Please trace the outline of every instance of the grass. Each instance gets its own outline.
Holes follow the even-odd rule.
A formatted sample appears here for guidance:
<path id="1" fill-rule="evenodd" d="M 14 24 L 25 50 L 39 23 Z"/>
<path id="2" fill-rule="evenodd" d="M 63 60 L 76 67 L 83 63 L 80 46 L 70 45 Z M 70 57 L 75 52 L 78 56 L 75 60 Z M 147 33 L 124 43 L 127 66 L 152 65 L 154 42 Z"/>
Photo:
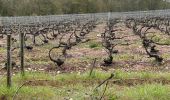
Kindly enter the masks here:
<path id="1" fill-rule="evenodd" d="M 170 58 L 170 54 L 166 53 L 165 53 L 161 56 L 166 59 Z"/>
<path id="2" fill-rule="evenodd" d="M 53 99 L 51 98 L 55 96 L 56 95 L 52 92 L 54 91 L 49 87 L 35 86 L 37 87 L 24 86 L 26 87 L 24 87 L 20 90 L 18 94 L 20 95 L 16 96 L 17 99 L 27 100 L 31 100 L 44 99 L 48 100 Z M 13 87 L 9 89 L 10 88 L 7 88 L 3 85 L 1 85 L 0 88 L 0 95 L 1 95 L 0 97 L 5 96 L 6 96 L 7 100 L 11 100 L 13 96 L 18 88 L 18 86 L 14 85 L 13 86 Z"/>
<path id="3" fill-rule="evenodd" d="M 99 44 L 95 43 L 92 43 L 88 46 L 91 48 L 95 48 L 99 47 Z"/>
<path id="4" fill-rule="evenodd" d="M 76 81 L 83 80 L 81 81 L 86 80 L 91 80 L 95 79 L 99 80 L 103 80 L 109 77 L 112 72 L 106 72 L 98 70 L 94 70 L 91 77 L 89 77 L 89 73 L 91 72 L 88 71 L 84 73 L 69 73 L 53 75 L 41 72 L 26 72 L 26 73 L 25 77 L 20 77 L 20 74 L 18 74 L 14 75 L 12 79 L 13 79 L 14 82 L 18 82 L 28 80 L 56 80 L 61 82 L 73 80 L 78 80 Z M 147 71 L 141 72 L 143 71 L 137 72 L 127 72 L 119 70 L 117 70 L 113 72 L 115 74 L 114 79 L 131 79 L 135 78 L 140 79 L 156 79 L 163 78 L 169 80 L 170 80 L 170 73 L 168 72 L 151 72 L 153 71 L 149 72 L 150 71 L 146 72 Z M 1 82 L 5 82 L 5 78 L 1 80 L 3 81 Z"/>
<path id="5" fill-rule="evenodd" d="M 84 47 L 98 50 L 102 48 L 103 48 L 102 43 L 97 41 L 90 41 L 84 44 L 80 44 L 79 47 Z"/>
<path id="6" fill-rule="evenodd" d="M 6 52 L 6 49 L 5 48 L 1 48 L 0 46 L 0 53 L 2 53 Z"/>
<path id="7" fill-rule="evenodd" d="M 170 45 L 170 41 L 167 37 L 163 37 L 160 35 L 156 35 L 153 39 L 153 41 L 158 42 L 162 44 L 165 44 Z"/>
<path id="8" fill-rule="evenodd" d="M 162 100 L 168 100 L 170 99 L 169 95 L 170 91 L 170 88 L 165 88 L 168 86 L 163 86 L 160 84 L 153 84 L 151 85 L 141 85 L 133 87 L 134 88 L 130 88 L 124 87 L 126 88 L 121 91 L 114 88 L 119 88 L 116 86 L 114 86 L 107 90 L 106 94 L 104 98 L 112 100 L 117 99 L 124 100 L 128 100 L 123 98 L 125 97 L 130 99 L 129 100 Z M 58 98 L 62 99 L 61 98 L 65 97 L 72 98 L 75 100 L 79 100 L 96 98 L 100 98 L 103 88 L 103 86 L 99 91 L 99 93 L 94 95 L 92 86 L 87 87 L 87 88 L 80 84 L 76 86 L 64 87 L 62 89 L 55 92 L 54 93 L 58 94 L 64 97 L 55 97 L 54 98 L 54 99 Z M 45 95 L 49 97 L 55 94 L 50 94 L 52 95 Z M 124 94 L 119 96 L 119 93 Z M 40 91 L 41 93 L 41 90 Z M 63 91 L 64 90 L 66 91 Z M 73 93 L 70 93 L 71 92 Z"/>
<path id="9" fill-rule="evenodd" d="M 36 99 L 54 100 L 58 99 L 62 100 L 66 99 L 81 100 L 94 100 L 94 98 L 98 98 L 98 100 L 101 96 L 104 88 L 104 86 L 100 87 L 97 92 L 94 92 L 94 87 L 98 86 L 97 85 L 97 84 L 89 86 L 85 86 L 81 84 L 77 84 L 75 85 L 71 85 L 59 87 L 41 86 L 32 87 L 34 86 L 26 86 L 21 89 L 16 97 L 17 99 L 28 100 L 38 100 Z M 156 84 L 149 84 L 139 85 L 132 87 L 122 87 L 110 84 L 109 87 L 106 92 L 105 97 L 104 95 L 105 100 L 168 100 L 170 99 L 169 95 L 170 91 L 170 89 L 168 85 Z M 17 88 L 15 85 L 12 89 L 8 89 L 1 85 L 0 88 L 0 95 L 3 96 L 5 95 L 6 96 L 10 99 L 11 99 Z"/>
<path id="10" fill-rule="evenodd" d="M 138 54 L 133 55 L 127 54 L 115 54 L 117 55 L 113 55 L 113 61 L 138 61 L 142 59 L 144 57 Z"/>
<path id="11" fill-rule="evenodd" d="M 150 84 L 144 84 L 146 85 L 142 85 L 134 87 L 126 88 L 122 93 L 123 95 L 121 97 L 122 100 L 124 99 L 129 100 L 170 100 L 170 86 L 166 85 L 168 86 L 164 86 L 161 84 L 154 84 L 148 85 Z"/>
<path id="12" fill-rule="evenodd" d="M 95 80 L 103 80 L 109 77 L 111 72 L 110 73 L 102 72 L 104 71 L 95 70 L 92 75 L 93 76 L 89 77 L 89 72 L 81 73 L 64 74 L 52 75 L 44 73 L 32 72 L 27 72 L 25 77 L 20 77 L 20 74 L 16 74 L 12 79 L 13 81 L 13 87 L 10 89 L 6 88 L 5 82 L 5 78 L 1 81 L 0 90 L 0 99 L 4 96 L 8 97 L 9 100 L 10 100 L 16 91 L 17 89 L 21 84 L 22 83 L 27 80 L 54 80 L 59 82 L 63 84 L 61 85 L 52 86 L 49 84 L 45 85 L 33 86 L 30 85 L 22 87 L 18 94 L 16 98 L 16 99 L 29 100 L 45 99 L 46 100 L 54 100 L 58 99 L 62 100 L 66 99 L 81 100 L 94 100 L 94 97 L 95 98 L 99 99 L 101 96 L 103 92 L 105 85 L 101 86 L 98 90 L 99 91 L 94 91 L 94 89 L 99 83 L 96 82 L 95 84 L 88 84 Z M 104 97 L 105 100 L 168 100 L 170 99 L 169 94 L 170 96 L 170 85 L 164 85 L 155 83 L 151 84 L 147 84 L 132 86 L 130 87 L 126 86 L 122 86 L 116 85 L 109 83 L 109 88 L 108 88 Z M 170 80 L 170 73 L 152 72 L 126 72 L 118 70 L 117 70 L 113 73 L 115 73 L 115 79 L 124 79 L 137 78 L 142 79 L 148 78 L 146 79 L 153 78 L 165 78 L 169 80 Z M 87 83 L 83 81 L 88 80 L 88 83 Z M 68 83 L 70 82 L 75 82 L 73 83 Z"/>
<path id="13" fill-rule="evenodd" d="M 27 60 L 27 63 L 32 64 L 44 65 L 48 65 L 50 62 L 51 61 L 46 61 L 45 59 L 45 62 L 42 58 L 41 60 Z"/>
<path id="14" fill-rule="evenodd" d="M 161 40 L 161 36 L 157 35 L 155 37 L 154 35 L 153 41 L 158 42 Z"/>

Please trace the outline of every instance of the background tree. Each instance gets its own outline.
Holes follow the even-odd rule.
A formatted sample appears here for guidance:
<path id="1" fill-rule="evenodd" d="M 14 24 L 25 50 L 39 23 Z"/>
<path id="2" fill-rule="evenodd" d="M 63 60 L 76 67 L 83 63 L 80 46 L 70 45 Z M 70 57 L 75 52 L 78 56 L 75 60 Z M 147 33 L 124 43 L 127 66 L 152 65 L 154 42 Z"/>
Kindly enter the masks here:
<path id="1" fill-rule="evenodd" d="M 170 3 L 165 1 L 166 0 L 0 0 L 0 15 L 3 16 L 18 16 L 37 15 L 44 15 L 59 14 L 63 14 L 82 13 L 89 13 L 108 12 L 112 12 L 127 11 L 144 10 L 148 10 L 165 9 L 170 8 Z"/>

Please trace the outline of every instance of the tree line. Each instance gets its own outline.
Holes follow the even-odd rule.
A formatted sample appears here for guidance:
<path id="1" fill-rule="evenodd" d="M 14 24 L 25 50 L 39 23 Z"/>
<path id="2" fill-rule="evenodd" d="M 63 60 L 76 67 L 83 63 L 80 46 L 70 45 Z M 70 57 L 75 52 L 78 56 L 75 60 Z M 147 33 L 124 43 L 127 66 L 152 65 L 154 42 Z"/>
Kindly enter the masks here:
<path id="1" fill-rule="evenodd" d="M 107 12 L 115 12 L 126 11 L 145 10 L 151 10 L 162 9 L 166 9 L 170 7 L 170 3 L 165 1 L 166 0 L 0 0 L 0 15 L 3 16 L 23 16 L 42 15 L 63 14 L 82 13 L 88 13 Z"/>

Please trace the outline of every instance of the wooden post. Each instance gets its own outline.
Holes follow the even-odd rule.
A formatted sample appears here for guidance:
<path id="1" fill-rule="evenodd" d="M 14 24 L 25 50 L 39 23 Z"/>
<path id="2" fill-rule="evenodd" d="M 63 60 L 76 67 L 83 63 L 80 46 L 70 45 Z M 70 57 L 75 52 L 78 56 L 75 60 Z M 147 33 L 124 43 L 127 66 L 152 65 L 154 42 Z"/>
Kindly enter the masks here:
<path id="1" fill-rule="evenodd" d="M 24 66 L 24 33 L 20 32 L 20 57 L 21 71 L 21 75 L 24 76 L 25 75 Z"/>
<path id="2" fill-rule="evenodd" d="M 11 81 L 11 36 L 9 33 L 7 36 L 7 87 L 11 87 L 12 82 Z"/>

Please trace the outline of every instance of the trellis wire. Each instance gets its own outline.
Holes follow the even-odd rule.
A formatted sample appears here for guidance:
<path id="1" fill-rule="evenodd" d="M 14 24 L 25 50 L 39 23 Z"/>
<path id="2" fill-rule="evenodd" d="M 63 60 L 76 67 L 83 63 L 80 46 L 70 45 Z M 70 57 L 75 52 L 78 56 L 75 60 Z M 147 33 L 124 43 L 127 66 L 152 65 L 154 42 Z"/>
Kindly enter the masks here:
<path id="1" fill-rule="evenodd" d="M 16 24 L 24 25 L 28 25 L 32 23 L 35 24 L 40 23 L 38 24 L 44 23 L 59 22 L 63 20 L 69 20 L 82 19 L 86 18 L 84 19 L 93 19 L 95 18 L 103 20 L 108 20 L 108 18 L 121 18 L 123 19 L 128 17 L 132 17 L 139 18 L 148 16 L 155 17 L 157 16 L 164 17 L 170 16 L 170 9 L 166 9 L 168 10 L 158 10 L 142 11 L 125 12 L 116 12 L 100 13 L 96 13 L 80 14 L 71 14 L 59 15 L 55 15 L 39 16 L 28 16 L 12 17 L 0 17 L 0 25 L 6 26 Z"/>

